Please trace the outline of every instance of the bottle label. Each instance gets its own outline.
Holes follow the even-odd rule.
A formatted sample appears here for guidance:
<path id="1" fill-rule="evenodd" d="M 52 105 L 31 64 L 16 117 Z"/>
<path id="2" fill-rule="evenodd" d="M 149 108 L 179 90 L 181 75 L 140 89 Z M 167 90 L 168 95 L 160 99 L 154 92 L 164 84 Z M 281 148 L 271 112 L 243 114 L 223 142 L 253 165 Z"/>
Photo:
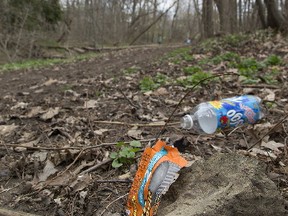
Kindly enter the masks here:
<path id="1" fill-rule="evenodd" d="M 231 127 L 236 127 L 244 123 L 253 124 L 260 119 L 260 112 L 261 112 L 259 103 L 256 97 L 249 95 L 245 95 L 243 96 L 239 96 L 225 99 L 218 101 L 211 101 L 209 102 L 213 107 L 217 117 L 218 124 L 217 129 L 223 129 Z"/>

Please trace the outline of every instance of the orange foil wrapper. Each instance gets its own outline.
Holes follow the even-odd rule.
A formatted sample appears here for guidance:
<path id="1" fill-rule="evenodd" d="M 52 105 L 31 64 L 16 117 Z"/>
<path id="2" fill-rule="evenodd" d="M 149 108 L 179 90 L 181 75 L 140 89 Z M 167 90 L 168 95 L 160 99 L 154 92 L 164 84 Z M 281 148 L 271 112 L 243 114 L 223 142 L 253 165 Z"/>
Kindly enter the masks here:
<path id="1" fill-rule="evenodd" d="M 178 176 L 178 171 L 183 167 L 187 165 L 187 161 L 182 157 L 177 149 L 172 146 L 168 146 L 165 141 L 158 140 L 156 144 L 152 147 L 146 148 L 143 154 L 140 162 L 130 190 L 127 203 L 127 207 L 126 211 L 128 216 L 151 216 L 156 215 L 158 207 L 160 203 L 161 196 L 165 194 L 171 184 L 175 181 Z"/>

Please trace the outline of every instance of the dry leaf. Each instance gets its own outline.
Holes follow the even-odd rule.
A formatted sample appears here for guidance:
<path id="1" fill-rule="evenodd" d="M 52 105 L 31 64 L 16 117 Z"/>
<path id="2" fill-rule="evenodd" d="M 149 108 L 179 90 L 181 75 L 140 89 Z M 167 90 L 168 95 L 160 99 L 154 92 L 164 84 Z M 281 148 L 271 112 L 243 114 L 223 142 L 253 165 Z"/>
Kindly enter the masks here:
<path id="1" fill-rule="evenodd" d="M 131 174 L 132 173 L 128 172 L 122 175 L 118 176 L 118 179 L 122 180 L 126 179 L 130 179 L 131 175 Z"/>
<path id="2" fill-rule="evenodd" d="M 162 87 L 159 88 L 152 93 L 157 96 L 168 95 L 169 93 L 166 88 Z"/>
<path id="3" fill-rule="evenodd" d="M 142 131 L 137 129 L 137 127 L 133 127 L 135 128 L 130 129 L 127 133 L 128 136 L 135 139 L 143 139 L 142 134 L 141 136 L 142 132 Z"/>
<path id="4" fill-rule="evenodd" d="M 8 136 L 9 135 L 13 132 L 19 127 L 17 126 L 13 124 L 14 125 L 0 125 L 0 135 L 4 136 Z"/>
<path id="5" fill-rule="evenodd" d="M 165 99 L 164 102 L 169 105 L 176 105 L 179 103 L 177 101 L 168 99 Z"/>
<path id="6" fill-rule="evenodd" d="M 107 129 L 97 129 L 99 130 L 95 130 L 94 133 L 97 135 L 101 136 L 106 132 L 110 130 Z"/>
<path id="7" fill-rule="evenodd" d="M 50 108 L 47 112 L 40 116 L 42 117 L 39 117 L 43 120 L 47 120 L 51 119 L 57 115 L 59 114 L 60 108 L 61 107 L 56 107 L 54 108 Z"/>
<path id="8" fill-rule="evenodd" d="M 77 176 L 77 179 L 70 184 L 70 187 L 73 188 L 74 192 L 81 191 L 87 187 L 91 182 L 92 180 L 91 176 L 88 173 L 83 175 Z"/>
<path id="9" fill-rule="evenodd" d="M 16 146 L 15 151 L 21 152 L 26 151 L 28 147 L 32 147 L 38 144 L 41 138 L 38 138 L 38 139 L 25 143 L 21 144 L 21 146 L 26 146 L 24 147 L 17 147 Z"/>
<path id="10" fill-rule="evenodd" d="M 45 86 L 49 86 L 53 84 L 58 83 L 58 80 L 57 80 L 50 78 L 48 79 L 50 80 L 48 80 L 41 85 Z"/>
<path id="11" fill-rule="evenodd" d="M 257 154 L 263 155 L 269 157 L 274 158 L 272 159 L 276 159 L 277 157 L 274 153 L 263 150 L 257 148 L 253 148 L 250 150 L 252 155 L 257 156 Z"/>
<path id="12" fill-rule="evenodd" d="M 30 111 L 27 115 L 27 117 L 31 118 L 32 117 L 38 116 L 38 115 L 43 113 L 45 111 L 41 108 L 43 107 L 38 106 L 36 107 L 32 107 Z"/>
<path id="13" fill-rule="evenodd" d="M 93 108 L 97 107 L 98 101 L 96 100 L 88 100 L 90 101 L 85 101 L 84 104 L 84 108 Z"/>
<path id="14" fill-rule="evenodd" d="M 47 159 L 48 152 L 46 151 L 36 151 L 38 152 L 34 152 L 32 155 L 32 157 L 37 159 L 38 161 L 43 162 Z"/>
<path id="15" fill-rule="evenodd" d="M 266 95 L 264 99 L 264 100 L 269 101 L 275 101 L 275 92 L 274 92 L 270 89 L 265 89 L 262 91 L 264 95 Z"/>
<path id="16" fill-rule="evenodd" d="M 22 102 L 18 102 L 17 104 L 12 107 L 11 106 L 11 110 L 19 109 L 23 109 L 27 108 L 28 104 L 29 103 Z"/>
<path id="17" fill-rule="evenodd" d="M 39 174 L 39 180 L 40 182 L 45 181 L 46 181 L 48 177 L 54 174 L 58 171 L 55 167 L 55 165 L 49 160 L 47 160 L 46 163 L 45 168 L 44 166 L 43 172 Z"/>
<path id="18" fill-rule="evenodd" d="M 261 146 L 262 146 L 277 152 L 282 152 L 277 148 L 283 148 L 285 145 L 281 143 L 278 143 L 272 140 L 268 142 L 263 142 L 262 140 Z"/>

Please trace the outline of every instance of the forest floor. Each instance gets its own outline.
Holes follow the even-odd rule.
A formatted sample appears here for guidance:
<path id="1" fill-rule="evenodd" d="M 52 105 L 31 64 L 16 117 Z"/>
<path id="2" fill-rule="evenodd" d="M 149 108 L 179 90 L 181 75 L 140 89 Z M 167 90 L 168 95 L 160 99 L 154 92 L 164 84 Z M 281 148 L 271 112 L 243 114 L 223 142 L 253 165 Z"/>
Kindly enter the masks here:
<path id="1" fill-rule="evenodd" d="M 257 158 L 267 164 L 267 174 L 277 185 L 282 195 L 288 199 L 288 123 L 287 119 L 288 107 L 288 41 L 280 35 L 275 35 L 269 32 L 263 32 L 251 35 L 229 36 L 207 41 L 198 45 L 175 47 L 162 45 L 153 47 L 128 49 L 106 52 L 88 60 L 56 65 L 40 69 L 30 69 L 0 72 L 0 159 L 0 207 L 41 215 L 119 215 L 125 212 L 125 202 L 136 170 L 135 165 L 141 152 L 130 158 L 116 158 L 113 163 L 109 155 L 114 151 L 119 153 L 124 149 L 118 143 L 124 141 L 128 147 L 132 140 L 139 140 L 142 148 L 155 138 L 172 112 L 191 86 L 207 76 L 228 73 L 232 74 L 205 82 L 193 90 L 178 107 L 161 137 L 169 137 L 173 140 L 185 140 L 186 146 L 184 157 L 190 161 L 205 159 L 218 152 L 234 152 Z M 254 94 L 262 98 L 265 106 L 265 118 L 257 125 L 243 127 L 213 135 L 198 135 L 190 131 L 179 130 L 179 118 L 201 102 L 234 96 L 244 94 Z"/>

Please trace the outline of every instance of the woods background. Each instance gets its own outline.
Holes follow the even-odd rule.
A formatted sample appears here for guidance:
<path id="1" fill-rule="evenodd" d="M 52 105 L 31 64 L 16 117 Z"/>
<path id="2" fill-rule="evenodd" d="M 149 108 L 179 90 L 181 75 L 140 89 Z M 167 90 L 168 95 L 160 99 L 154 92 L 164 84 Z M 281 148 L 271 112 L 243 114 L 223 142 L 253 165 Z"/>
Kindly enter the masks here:
<path id="1" fill-rule="evenodd" d="M 243 32 L 252 32 L 259 29 L 270 28 L 284 32 L 287 30 L 288 0 L 180 0 L 172 1 L 160 0 L 2 0 L 0 4 L 0 47 L 1 55 L 0 62 L 11 62 L 26 58 L 36 58 L 41 57 L 41 47 L 65 47 L 74 46 L 81 47 L 85 46 L 94 47 L 112 46 L 159 43 L 163 44 L 181 42 L 188 38 L 194 40 L 227 34 L 233 34 Z"/>

